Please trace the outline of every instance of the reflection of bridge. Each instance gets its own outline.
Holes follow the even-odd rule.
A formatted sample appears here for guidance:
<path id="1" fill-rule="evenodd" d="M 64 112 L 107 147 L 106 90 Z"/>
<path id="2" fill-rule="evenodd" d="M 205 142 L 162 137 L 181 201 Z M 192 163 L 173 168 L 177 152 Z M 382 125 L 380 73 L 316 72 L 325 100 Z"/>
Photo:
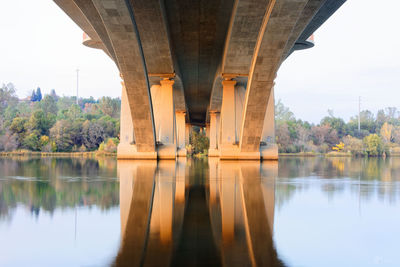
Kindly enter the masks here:
<path id="1" fill-rule="evenodd" d="M 190 125 L 207 126 L 210 143 L 209 155 L 213 156 L 242 159 L 277 158 L 277 148 L 274 142 L 274 104 L 273 89 L 275 76 L 282 62 L 295 50 L 311 47 L 314 43 L 307 38 L 346 1 L 343 0 L 150 0 L 54 0 L 87 34 L 83 43 L 89 46 L 103 49 L 116 63 L 123 79 L 120 145 L 118 151 L 118 158 L 174 158 L 178 155 L 185 155 Z"/>
<path id="2" fill-rule="evenodd" d="M 238 266 L 283 266 L 277 256 L 272 239 L 274 211 L 274 182 L 277 175 L 277 163 L 271 162 L 266 163 L 246 162 L 235 163 L 210 159 L 209 170 L 200 176 L 199 169 L 205 166 L 197 162 L 188 162 L 184 159 L 179 159 L 176 163 L 172 161 L 149 162 L 137 161 L 118 161 L 118 170 L 120 181 L 121 237 L 121 246 L 115 261 L 115 266 L 166 266 L 170 265 L 187 266 L 207 264 L 211 265 Z"/>

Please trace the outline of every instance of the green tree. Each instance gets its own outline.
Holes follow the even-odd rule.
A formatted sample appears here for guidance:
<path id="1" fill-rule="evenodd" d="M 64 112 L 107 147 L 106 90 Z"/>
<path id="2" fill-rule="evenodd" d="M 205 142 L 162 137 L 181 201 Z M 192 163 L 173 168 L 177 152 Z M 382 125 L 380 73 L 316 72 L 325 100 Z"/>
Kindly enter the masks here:
<path id="1" fill-rule="evenodd" d="M 120 106 L 120 102 L 118 99 L 114 99 L 110 97 L 103 97 L 99 100 L 99 104 L 98 105 L 103 114 L 111 117 L 114 118 L 118 117 L 119 113 Z"/>
<path id="2" fill-rule="evenodd" d="M 280 99 L 279 99 L 275 105 L 275 119 L 278 121 L 294 121 L 295 119 L 294 113 L 290 111 L 288 107 L 284 106 Z"/>
<path id="3" fill-rule="evenodd" d="M 371 134 L 363 138 L 364 147 L 365 151 L 368 156 L 381 156 L 384 151 L 384 146 L 382 141 L 380 137 L 376 134 Z"/>
<path id="4" fill-rule="evenodd" d="M 190 143 L 193 149 L 194 154 L 203 153 L 205 153 L 209 146 L 209 141 L 204 132 L 205 131 L 201 131 L 201 129 L 197 127 L 195 127 L 190 137 Z"/>
<path id="5" fill-rule="evenodd" d="M 5 109 L 10 106 L 14 106 L 17 104 L 18 100 L 15 89 L 14 85 L 11 83 L 7 84 L 6 86 L 4 83 L 0 89 L 0 114 L 4 114 Z"/>
<path id="6" fill-rule="evenodd" d="M 332 116 L 327 116 L 322 119 L 320 123 L 320 125 L 328 125 L 333 129 L 335 129 L 339 138 L 342 138 L 346 133 L 346 124 L 343 119 L 336 117 L 333 116 L 333 113 Z"/>
<path id="7" fill-rule="evenodd" d="M 56 144 L 57 150 L 61 152 L 64 151 L 68 152 L 71 151 L 74 144 L 72 137 L 72 124 L 70 121 L 66 120 L 60 120 L 56 122 L 56 123 L 50 130 L 50 137 L 52 141 Z"/>
<path id="8" fill-rule="evenodd" d="M 40 87 L 38 87 L 36 91 L 36 101 L 40 102 L 42 99 L 42 95 Z"/>
<path id="9" fill-rule="evenodd" d="M 35 131 L 26 136 L 23 141 L 23 146 L 28 149 L 34 151 L 39 151 L 41 150 L 41 146 L 40 142 L 39 133 L 36 129 Z"/>
<path id="10" fill-rule="evenodd" d="M 36 130 L 42 135 L 48 135 L 50 129 L 54 123 L 55 117 L 50 115 L 49 117 L 46 117 L 46 114 L 41 110 L 37 110 L 33 112 L 34 113 L 30 116 L 29 123 L 29 128 L 32 130 Z"/>
<path id="11" fill-rule="evenodd" d="M 45 95 L 45 96 L 41 102 L 40 103 L 40 107 L 43 112 L 47 115 L 48 114 L 57 114 L 58 111 L 57 102 L 56 98 L 50 95 Z"/>

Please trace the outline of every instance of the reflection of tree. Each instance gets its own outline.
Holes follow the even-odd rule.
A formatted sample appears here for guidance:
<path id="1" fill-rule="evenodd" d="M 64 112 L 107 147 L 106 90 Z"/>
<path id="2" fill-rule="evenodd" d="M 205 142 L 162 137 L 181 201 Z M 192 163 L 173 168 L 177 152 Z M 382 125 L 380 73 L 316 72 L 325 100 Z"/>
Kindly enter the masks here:
<path id="1" fill-rule="evenodd" d="M 381 201 L 388 200 L 393 203 L 398 197 L 398 192 L 396 182 L 400 181 L 400 158 L 358 158 L 342 157 L 322 158 L 317 157 L 313 158 L 281 158 L 279 162 L 279 178 L 276 187 L 277 193 L 276 198 L 276 202 L 278 209 L 280 207 L 293 196 L 295 192 L 306 190 L 314 183 L 303 178 L 311 178 L 315 177 L 320 179 L 321 191 L 325 192 L 331 198 L 346 189 L 346 184 L 336 178 L 342 178 L 349 179 L 352 185 L 351 190 L 354 194 L 360 194 L 361 199 L 369 199 L 377 195 Z M 382 182 L 378 187 L 374 182 Z"/>
<path id="2" fill-rule="evenodd" d="M 39 159 L 23 158 L 21 159 L 0 159 L 0 177 L 4 178 L 0 183 L 0 217 L 9 217 L 11 210 L 15 208 L 17 204 L 22 204 L 26 206 L 31 210 L 33 214 L 38 214 L 41 209 L 53 213 L 56 208 L 65 208 L 79 206 L 87 206 L 96 205 L 104 209 L 118 205 L 119 201 L 119 186 L 116 176 L 116 161 L 111 159 L 53 158 Z"/>

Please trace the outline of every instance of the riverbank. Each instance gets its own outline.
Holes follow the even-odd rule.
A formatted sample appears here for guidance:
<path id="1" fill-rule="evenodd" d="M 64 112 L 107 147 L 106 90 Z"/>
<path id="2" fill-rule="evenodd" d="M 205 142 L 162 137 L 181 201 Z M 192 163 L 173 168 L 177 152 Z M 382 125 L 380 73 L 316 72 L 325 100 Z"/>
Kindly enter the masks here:
<path id="1" fill-rule="evenodd" d="M 116 159 L 117 154 L 115 153 L 103 152 L 96 151 L 92 152 L 37 152 L 25 150 L 24 150 L 19 151 L 5 152 L 0 152 L 0 157 L 19 157 L 23 156 L 36 157 L 79 157 L 86 158 L 105 157 L 115 157 Z"/>
<path id="2" fill-rule="evenodd" d="M 331 151 L 333 152 L 323 153 L 308 152 L 290 153 L 279 153 L 279 156 L 288 157 L 330 157 L 356 157 L 349 152 L 337 152 Z"/>

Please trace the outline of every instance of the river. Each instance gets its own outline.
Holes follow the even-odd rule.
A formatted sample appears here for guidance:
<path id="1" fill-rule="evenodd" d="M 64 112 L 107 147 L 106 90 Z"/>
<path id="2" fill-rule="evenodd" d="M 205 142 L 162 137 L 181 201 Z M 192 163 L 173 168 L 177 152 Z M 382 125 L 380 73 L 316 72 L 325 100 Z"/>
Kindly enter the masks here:
<path id="1" fill-rule="evenodd" d="M 341 158 L 283 158 L 279 162 L 231 161 L 220 161 L 216 159 L 180 159 L 176 161 L 119 161 L 107 158 L 98 159 L 70 158 L 0 158 L 0 266 L 250 266 L 400 266 L 400 158 L 373 159 Z"/>

